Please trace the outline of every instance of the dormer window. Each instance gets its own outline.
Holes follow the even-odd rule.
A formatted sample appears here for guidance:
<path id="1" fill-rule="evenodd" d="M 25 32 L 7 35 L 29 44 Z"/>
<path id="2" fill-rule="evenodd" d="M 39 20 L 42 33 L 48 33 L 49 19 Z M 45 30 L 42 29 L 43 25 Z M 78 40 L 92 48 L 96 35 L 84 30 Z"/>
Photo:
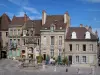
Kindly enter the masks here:
<path id="1" fill-rule="evenodd" d="M 87 31 L 85 34 L 85 39 L 91 39 L 90 32 Z"/>
<path id="2" fill-rule="evenodd" d="M 52 33 L 55 29 L 55 25 L 53 24 L 51 24 L 51 27 L 50 28 Z"/>
<path id="3" fill-rule="evenodd" d="M 62 27 L 59 28 L 62 29 Z"/>
<path id="4" fill-rule="evenodd" d="M 47 29 L 46 27 L 45 29 Z"/>
<path id="5" fill-rule="evenodd" d="M 25 30 L 23 30 L 23 36 L 26 36 L 27 31 Z"/>
<path id="6" fill-rule="evenodd" d="M 74 39 L 78 38 L 76 36 L 76 32 L 72 32 L 72 37 L 70 38 Z"/>

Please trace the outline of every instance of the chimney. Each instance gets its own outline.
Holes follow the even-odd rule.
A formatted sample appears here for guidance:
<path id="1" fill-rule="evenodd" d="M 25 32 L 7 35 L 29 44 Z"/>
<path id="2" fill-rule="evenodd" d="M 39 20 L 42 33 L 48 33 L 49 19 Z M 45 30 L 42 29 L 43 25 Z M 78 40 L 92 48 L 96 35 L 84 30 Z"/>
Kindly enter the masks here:
<path id="1" fill-rule="evenodd" d="M 24 22 L 28 21 L 27 20 L 27 16 L 25 12 L 24 17 Z"/>
<path id="2" fill-rule="evenodd" d="M 91 33 L 92 31 L 92 27 L 90 25 L 88 29 Z"/>
<path id="3" fill-rule="evenodd" d="M 69 18 L 68 10 L 64 15 L 64 23 L 67 23 Z"/>
<path id="4" fill-rule="evenodd" d="M 80 24 L 80 27 L 83 27 L 83 24 Z"/>
<path id="5" fill-rule="evenodd" d="M 98 33 L 96 29 L 95 34 L 98 38 Z"/>
<path id="6" fill-rule="evenodd" d="M 66 28 L 70 27 L 70 17 L 68 13 L 68 10 L 64 15 L 64 23 L 66 23 Z"/>
<path id="7" fill-rule="evenodd" d="M 88 31 L 88 27 L 89 28 L 87 24 L 85 27 Z"/>
<path id="8" fill-rule="evenodd" d="M 42 12 L 42 24 L 43 26 L 46 22 L 46 13 L 44 9 Z"/>

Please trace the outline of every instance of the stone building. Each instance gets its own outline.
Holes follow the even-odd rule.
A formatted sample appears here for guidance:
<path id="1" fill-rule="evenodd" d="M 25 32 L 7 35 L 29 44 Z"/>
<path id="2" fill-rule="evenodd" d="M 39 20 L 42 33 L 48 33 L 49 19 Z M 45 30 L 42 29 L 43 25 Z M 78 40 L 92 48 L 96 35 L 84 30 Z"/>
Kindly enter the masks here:
<path id="1" fill-rule="evenodd" d="M 42 25 L 42 24 L 41 20 L 29 20 L 23 25 L 22 30 L 23 30 L 21 38 L 22 38 L 23 42 L 22 47 L 27 49 L 21 49 L 24 51 L 21 51 L 27 53 L 25 54 L 26 58 L 30 58 L 34 59 L 35 58 L 36 60 L 36 56 L 39 56 L 40 50 L 40 29 Z"/>
<path id="2" fill-rule="evenodd" d="M 68 59 L 73 66 L 79 66 L 77 65 L 82 66 L 89 66 L 96 65 L 97 63 L 97 47 L 98 39 L 97 32 L 95 33 L 94 34 L 91 27 L 83 27 L 82 23 L 80 26 L 81 27 L 69 27 L 66 31 L 65 47 L 65 54 L 68 58 Z"/>
<path id="3" fill-rule="evenodd" d="M 9 58 L 15 57 L 16 58 L 18 57 L 23 58 L 27 58 L 31 57 L 32 58 L 37 56 L 37 53 L 39 56 L 40 42 L 40 29 L 42 24 L 41 20 L 30 20 L 30 19 L 25 13 L 23 17 L 18 17 L 14 16 L 10 25 L 9 26 L 9 48 L 8 55 L 9 53 Z"/>
<path id="4" fill-rule="evenodd" d="M 6 58 L 8 49 L 8 25 L 9 25 L 11 21 L 9 17 L 7 17 L 9 16 L 4 13 L 0 18 L 0 58 Z"/>
<path id="5" fill-rule="evenodd" d="M 16 57 L 20 57 L 22 45 L 21 32 L 22 34 L 22 27 L 29 18 L 25 13 L 23 17 L 17 17 L 14 15 L 12 20 L 9 26 L 9 31 L 8 29 L 9 33 L 9 38 L 8 43 L 9 41 L 8 45 L 9 43 L 8 47 L 9 51 L 8 52 L 8 56 L 9 58 Z"/>
<path id="6" fill-rule="evenodd" d="M 42 14 L 42 27 L 40 31 L 41 31 L 41 53 L 43 56 L 44 60 L 45 60 L 47 55 L 49 55 L 51 57 L 55 57 L 56 59 L 59 55 L 62 56 L 63 55 L 63 51 L 65 47 L 64 48 L 64 43 L 66 28 L 68 28 L 70 25 L 70 17 L 67 11 L 64 15 L 47 15 L 45 11 L 43 11 Z"/>

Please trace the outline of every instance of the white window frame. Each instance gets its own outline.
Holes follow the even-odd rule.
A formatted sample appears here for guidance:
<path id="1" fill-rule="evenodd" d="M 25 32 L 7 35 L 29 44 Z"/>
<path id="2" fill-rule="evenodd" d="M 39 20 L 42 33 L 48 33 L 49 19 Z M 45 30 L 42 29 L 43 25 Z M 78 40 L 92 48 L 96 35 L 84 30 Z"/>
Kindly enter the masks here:
<path id="1" fill-rule="evenodd" d="M 93 44 L 90 44 L 90 51 L 93 51 Z"/>
<path id="2" fill-rule="evenodd" d="M 79 51 L 79 44 L 76 44 L 76 50 Z"/>
<path id="3" fill-rule="evenodd" d="M 82 62 L 85 63 L 87 62 L 87 57 L 86 56 L 82 56 Z"/>
<path id="4" fill-rule="evenodd" d="M 76 63 L 79 63 L 79 56 L 77 54 L 76 59 Z"/>

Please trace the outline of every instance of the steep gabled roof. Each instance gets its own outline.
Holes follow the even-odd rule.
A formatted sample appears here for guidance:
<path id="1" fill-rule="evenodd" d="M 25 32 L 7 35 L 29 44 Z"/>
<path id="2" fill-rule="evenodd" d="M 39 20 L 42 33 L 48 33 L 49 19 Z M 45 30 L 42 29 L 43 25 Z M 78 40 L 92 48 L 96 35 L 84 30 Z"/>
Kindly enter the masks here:
<path id="1" fill-rule="evenodd" d="M 35 35 L 40 35 L 40 30 L 42 26 L 42 20 L 28 20 L 26 23 L 25 27 L 26 29 L 34 26 L 35 30 Z"/>
<path id="2" fill-rule="evenodd" d="M 20 25 L 24 25 L 25 22 L 31 19 L 29 18 L 25 13 L 23 17 L 17 17 L 14 15 L 10 25 L 14 25 L 15 26 Z"/>
<path id="3" fill-rule="evenodd" d="M 14 16 L 12 20 L 11 25 L 23 25 L 24 23 L 24 17 L 18 17 Z"/>
<path id="4" fill-rule="evenodd" d="M 0 18 L 0 30 L 3 31 L 7 31 L 8 29 L 8 25 L 9 25 L 11 21 L 9 17 L 7 17 L 9 16 L 4 13 Z"/>
<path id="5" fill-rule="evenodd" d="M 42 27 L 43 30 L 45 28 L 50 29 L 51 24 L 54 24 L 57 30 L 58 29 L 61 27 L 62 27 L 62 29 L 66 28 L 66 24 L 64 22 L 64 15 L 47 15 L 46 20 L 46 22 Z"/>
<path id="6" fill-rule="evenodd" d="M 91 38 L 90 40 L 97 40 L 99 38 L 93 32 L 91 32 L 84 27 L 70 27 L 67 29 L 67 33 L 66 33 L 66 40 L 72 40 L 71 37 L 72 36 L 72 32 L 76 32 L 77 39 L 75 39 L 75 40 L 85 40 L 85 33 L 88 31 L 90 32 Z M 74 39 L 73 39 L 74 40 Z"/>

